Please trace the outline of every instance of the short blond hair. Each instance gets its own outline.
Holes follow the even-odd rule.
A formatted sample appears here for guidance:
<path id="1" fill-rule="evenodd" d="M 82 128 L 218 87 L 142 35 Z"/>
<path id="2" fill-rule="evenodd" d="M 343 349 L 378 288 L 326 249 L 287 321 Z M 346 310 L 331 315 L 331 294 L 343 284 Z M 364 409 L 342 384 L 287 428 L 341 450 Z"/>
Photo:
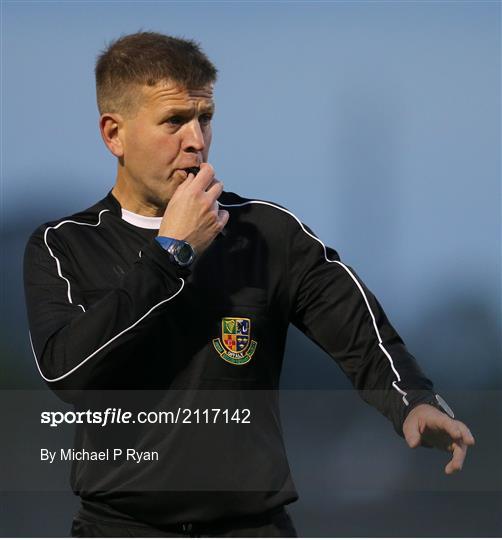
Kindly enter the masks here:
<path id="1" fill-rule="evenodd" d="M 195 41 L 152 32 L 140 32 L 122 36 L 109 44 L 100 54 L 97 59 L 95 69 L 97 103 L 100 114 L 107 112 L 133 116 L 141 101 L 140 87 L 145 86 L 153 86 L 163 81 L 169 81 L 189 89 L 198 89 L 216 81 L 218 71 Z"/>

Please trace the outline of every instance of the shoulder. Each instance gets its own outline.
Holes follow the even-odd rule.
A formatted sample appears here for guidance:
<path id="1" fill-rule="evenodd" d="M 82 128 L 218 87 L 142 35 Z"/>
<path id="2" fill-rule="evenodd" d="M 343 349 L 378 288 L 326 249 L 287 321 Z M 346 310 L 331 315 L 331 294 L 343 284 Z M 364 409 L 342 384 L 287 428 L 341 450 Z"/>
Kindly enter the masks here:
<path id="1" fill-rule="evenodd" d="M 96 227 L 102 224 L 104 214 L 111 211 L 101 200 L 86 209 L 42 223 L 33 230 L 28 239 L 27 246 L 34 244 L 47 244 L 49 236 L 51 242 L 64 242 L 65 237 L 70 237 L 75 233 L 78 228 Z"/>
<path id="2" fill-rule="evenodd" d="M 291 245 L 294 249 L 305 253 L 313 249 L 318 251 L 321 246 L 325 259 L 329 257 L 334 260 L 339 260 L 339 254 L 333 248 L 326 246 L 310 227 L 303 222 L 293 211 L 275 202 L 261 199 L 250 199 L 231 192 L 223 192 L 219 200 L 220 206 L 231 213 L 231 221 L 236 217 L 232 214 L 235 210 L 250 217 L 241 219 L 252 223 L 269 237 L 279 242 Z"/>
<path id="3" fill-rule="evenodd" d="M 270 224 L 274 225 L 281 224 L 288 227 L 296 227 L 301 226 L 301 220 L 290 210 L 284 206 L 276 202 L 268 200 L 255 198 L 247 198 L 232 192 L 228 192 L 224 191 L 218 201 L 221 208 L 229 211 L 233 215 L 234 213 L 244 216 L 250 221 L 256 221 L 262 225 Z"/>

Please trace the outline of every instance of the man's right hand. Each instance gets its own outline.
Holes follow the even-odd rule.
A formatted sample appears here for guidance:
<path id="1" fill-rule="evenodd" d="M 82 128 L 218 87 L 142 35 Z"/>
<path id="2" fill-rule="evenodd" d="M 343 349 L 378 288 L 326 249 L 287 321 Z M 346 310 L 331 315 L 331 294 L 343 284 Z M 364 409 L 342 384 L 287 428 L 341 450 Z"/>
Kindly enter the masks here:
<path id="1" fill-rule="evenodd" d="M 200 254 L 208 247 L 217 235 L 224 227 L 228 221 L 229 217 L 228 211 L 219 209 L 217 200 L 223 190 L 223 183 L 214 179 L 214 168 L 207 163 L 202 163 L 196 177 L 191 172 L 184 182 L 178 186 L 167 206 L 159 230 L 159 236 L 164 236 L 186 241 Z"/>

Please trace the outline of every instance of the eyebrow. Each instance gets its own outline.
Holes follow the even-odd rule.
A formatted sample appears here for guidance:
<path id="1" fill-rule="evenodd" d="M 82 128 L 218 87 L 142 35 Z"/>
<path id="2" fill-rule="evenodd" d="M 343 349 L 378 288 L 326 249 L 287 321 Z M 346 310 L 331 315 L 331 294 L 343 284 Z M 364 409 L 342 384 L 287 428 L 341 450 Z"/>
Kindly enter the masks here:
<path id="1" fill-rule="evenodd" d="M 185 115 L 190 114 L 193 110 L 193 108 L 189 108 L 171 107 L 173 108 L 168 108 L 161 113 L 161 116 L 174 115 Z M 214 104 L 203 106 L 200 112 L 203 114 L 210 113 L 214 113 L 215 109 Z"/>

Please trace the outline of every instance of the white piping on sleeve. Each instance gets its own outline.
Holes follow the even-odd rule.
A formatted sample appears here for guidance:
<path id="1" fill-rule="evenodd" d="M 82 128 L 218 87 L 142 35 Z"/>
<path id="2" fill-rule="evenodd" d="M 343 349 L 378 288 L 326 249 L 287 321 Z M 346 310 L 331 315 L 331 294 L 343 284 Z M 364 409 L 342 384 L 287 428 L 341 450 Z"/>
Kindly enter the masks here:
<path id="1" fill-rule="evenodd" d="M 168 298 L 163 300 L 152 307 L 147 312 L 131 325 L 120 332 L 113 337 L 93 352 L 67 373 L 59 377 L 52 379 L 45 377 L 42 372 L 34 349 L 30 331 L 29 333 L 31 346 L 32 350 L 38 370 L 43 379 L 48 382 L 57 382 L 67 377 L 72 373 L 79 368 L 103 349 L 122 335 L 134 327 L 146 317 L 155 309 L 159 306 L 171 300 L 180 293 L 183 288 L 185 283 L 183 278 L 179 278 L 182 283 L 178 291 Z"/>
<path id="2" fill-rule="evenodd" d="M 304 232 L 310 237 L 319 243 L 323 249 L 326 262 L 331 263 L 335 263 L 342 267 L 347 272 L 358 288 L 363 298 L 367 308 L 370 314 L 377 339 L 379 347 L 389 361 L 391 368 L 397 379 L 392 382 L 392 386 L 402 395 L 402 399 L 406 406 L 410 405 L 406 398 L 407 393 L 396 384 L 401 381 L 401 377 L 395 367 L 391 356 L 384 346 L 376 322 L 374 314 L 371 308 L 367 297 L 360 283 L 346 265 L 340 261 L 328 259 L 326 247 L 324 243 L 318 238 L 305 229 L 301 221 L 290 211 L 269 202 L 257 200 L 251 200 L 246 202 L 237 204 L 226 204 L 218 203 L 223 207 L 238 207 L 250 204 L 260 204 L 272 207 L 282 211 L 288 214 L 296 220 Z"/>
<path id="3" fill-rule="evenodd" d="M 98 222 L 95 224 L 84 223 L 71 220 L 65 220 L 61 222 L 54 226 L 47 227 L 44 233 L 44 241 L 50 255 L 55 259 L 58 273 L 59 277 L 64 280 L 67 284 L 67 294 L 69 303 L 73 304 L 71 293 L 71 289 L 69 280 L 65 277 L 64 277 L 62 273 L 59 259 L 55 256 L 50 247 L 47 241 L 47 233 L 52 229 L 58 229 L 62 225 L 66 223 L 70 223 L 87 226 L 96 227 L 100 225 L 101 221 L 101 216 L 104 212 L 108 212 L 110 210 L 106 209 L 100 212 L 98 218 Z M 81 305 L 79 305 L 82 309 L 85 313 L 85 308 Z"/>
<path id="4" fill-rule="evenodd" d="M 52 379 L 45 377 L 42 373 L 34 348 L 30 331 L 29 334 L 31 347 L 39 373 L 44 380 L 48 382 L 57 382 L 67 377 L 72 373 L 79 368 L 98 353 L 104 348 L 140 322 L 146 317 L 155 309 L 162 304 L 171 300 L 180 293 L 183 288 L 185 283 L 183 279 L 179 278 L 181 281 L 181 288 L 168 298 L 163 300 L 152 307 L 147 312 L 131 325 L 117 334 L 84 359 L 67 373 L 59 377 Z M 54 226 L 47 227 L 44 233 L 44 241 L 49 253 L 55 260 L 59 277 L 67 282 L 67 295 L 69 303 L 73 304 L 71 293 L 71 289 L 69 280 L 63 276 L 59 259 L 53 253 L 47 241 L 47 232 L 52 229 L 57 229 L 62 225 L 66 223 L 95 227 L 99 226 L 101 222 L 101 218 L 102 214 L 110 210 L 104 209 L 98 214 L 98 222 L 95 224 L 84 223 L 71 220 L 65 220 Z M 77 305 L 85 312 L 86 310 L 82 304 Z M 141 258 L 141 251 L 139 255 Z"/>

